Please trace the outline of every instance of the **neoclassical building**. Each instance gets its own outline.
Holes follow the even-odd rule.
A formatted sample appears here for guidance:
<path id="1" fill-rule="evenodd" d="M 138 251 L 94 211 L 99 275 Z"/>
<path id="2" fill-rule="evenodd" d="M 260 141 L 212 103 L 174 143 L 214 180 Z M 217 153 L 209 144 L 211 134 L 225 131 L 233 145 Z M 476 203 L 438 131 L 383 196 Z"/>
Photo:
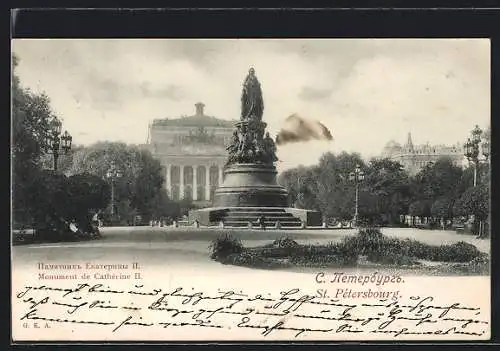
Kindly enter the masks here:
<path id="1" fill-rule="evenodd" d="M 464 164 L 465 158 L 462 145 L 459 143 L 450 146 L 444 145 L 432 145 L 428 144 L 418 145 L 413 145 L 411 133 L 408 133 L 406 144 L 402 145 L 394 141 L 388 142 L 384 148 L 381 156 L 401 163 L 405 169 L 410 175 L 414 175 L 420 171 L 424 166 L 431 162 L 433 162 L 442 157 L 449 157 L 457 166 L 462 167 Z"/>
<path id="2" fill-rule="evenodd" d="M 223 120 L 204 114 L 204 103 L 195 104 L 196 109 L 194 115 L 171 119 L 169 118 L 153 120 L 149 127 L 148 148 L 156 159 L 160 161 L 165 173 L 166 187 L 170 197 L 175 200 L 189 198 L 196 202 L 207 202 L 212 199 L 213 193 L 223 179 L 223 169 L 227 156 L 226 145 L 230 142 L 236 121 Z"/>

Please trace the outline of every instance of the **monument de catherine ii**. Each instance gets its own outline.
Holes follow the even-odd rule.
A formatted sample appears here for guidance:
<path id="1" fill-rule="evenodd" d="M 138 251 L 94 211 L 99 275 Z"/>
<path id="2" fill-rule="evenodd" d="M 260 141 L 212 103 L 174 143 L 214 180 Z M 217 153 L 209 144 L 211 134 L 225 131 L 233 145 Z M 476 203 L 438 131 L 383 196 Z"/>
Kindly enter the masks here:
<path id="1" fill-rule="evenodd" d="M 264 218 L 267 225 L 274 225 L 286 227 L 311 226 L 318 226 L 322 224 L 322 215 L 316 211 L 289 207 L 288 191 L 277 183 L 277 171 L 275 165 L 277 159 L 275 142 L 266 131 L 267 124 L 263 121 L 264 105 L 260 83 L 256 77 L 255 70 L 251 68 L 243 83 L 241 98 L 240 120 L 224 120 L 204 115 L 204 104 L 200 102 L 195 105 L 195 115 L 172 119 L 156 119 L 149 125 L 148 147 L 155 158 L 159 160 L 165 173 L 167 191 L 172 199 L 190 198 L 202 208 L 189 212 L 190 221 L 196 221 L 202 225 L 216 225 L 222 223 L 229 226 L 246 226 L 260 218 Z"/>

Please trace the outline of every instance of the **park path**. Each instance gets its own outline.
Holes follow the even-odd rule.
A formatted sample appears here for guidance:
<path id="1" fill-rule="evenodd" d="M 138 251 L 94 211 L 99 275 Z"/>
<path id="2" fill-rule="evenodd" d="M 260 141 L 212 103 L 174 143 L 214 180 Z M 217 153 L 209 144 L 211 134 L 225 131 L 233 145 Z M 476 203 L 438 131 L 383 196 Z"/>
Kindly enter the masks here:
<path id="1" fill-rule="evenodd" d="M 138 261 L 167 270 L 187 269 L 188 271 L 205 270 L 214 274 L 224 274 L 230 271 L 248 272 L 249 268 L 222 265 L 209 259 L 208 255 L 210 242 L 219 235 L 220 231 L 188 228 L 132 227 L 121 227 L 117 228 L 103 228 L 104 239 L 85 242 L 14 246 L 12 252 L 14 270 L 35 266 L 39 262 L 66 263 L 76 260 L 83 261 L 106 261 L 121 262 Z M 235 230 L 233 234 L 241 238 L 243 245 L 248 247 L 265 244 L 286 234 L 298 242 L 311 244 L 332 242 L 341 240 L 346 236 L 356 234 L 356 229 L 334 229 L 330 230 L 295 230 L 291 231 L 279 230 Z M 393 228 L 386 228 L 381 230 L 386 236 L 415 239 L 432 245 L 451 244 L 460 241 L 465 241 L 474 245 L 480 250 L 486 253 L 490 253 L 490 241 L 448 231 Z"/>

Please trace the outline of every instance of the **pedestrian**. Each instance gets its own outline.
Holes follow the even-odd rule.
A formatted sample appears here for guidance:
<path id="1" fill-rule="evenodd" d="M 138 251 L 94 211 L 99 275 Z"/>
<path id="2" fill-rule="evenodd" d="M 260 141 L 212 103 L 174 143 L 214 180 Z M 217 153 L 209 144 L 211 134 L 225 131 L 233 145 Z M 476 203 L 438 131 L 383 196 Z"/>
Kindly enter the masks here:
<path id="1" fill-rule="evenodd" d="M 265 230 L 266 229 L 265 222 L 265 216 L 263 215 L 262 214 L 259 218 L 259 224 L 261 228 L 261 229 Z"/>
<path id="2" fill-rule="evenodd" d="M 73 218 L 69 223 L 69 228 L 72 233 L 76 236 L 78 237 L 83 236 L 83 234 L 81 230 L 79 228 L 77 224 L 77 222 L 75 218 Z"/>
<path id="3" fill-rule="evenodd" d="M 93 215 L 92 219 L 92 223 L 95 227 L 99 227 L 99 213 L 98 211 Z"/>

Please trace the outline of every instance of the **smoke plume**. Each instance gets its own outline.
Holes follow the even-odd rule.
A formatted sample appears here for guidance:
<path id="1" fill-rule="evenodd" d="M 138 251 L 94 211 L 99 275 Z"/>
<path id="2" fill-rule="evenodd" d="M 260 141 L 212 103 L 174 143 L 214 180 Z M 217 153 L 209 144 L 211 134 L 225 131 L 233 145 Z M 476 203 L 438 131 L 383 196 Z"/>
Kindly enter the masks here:
<path id="1" fill-rule="evenodd" d="M 333 140 L 332 134 L 326 126 L 317 121 L 310 121 L 296 114 L 292 114 L 285 120 L 284 127 L 279 132 L 276 138 L 276 145 L 282 145 L 290 143 L 303 142 L 311 140 Z"/>

